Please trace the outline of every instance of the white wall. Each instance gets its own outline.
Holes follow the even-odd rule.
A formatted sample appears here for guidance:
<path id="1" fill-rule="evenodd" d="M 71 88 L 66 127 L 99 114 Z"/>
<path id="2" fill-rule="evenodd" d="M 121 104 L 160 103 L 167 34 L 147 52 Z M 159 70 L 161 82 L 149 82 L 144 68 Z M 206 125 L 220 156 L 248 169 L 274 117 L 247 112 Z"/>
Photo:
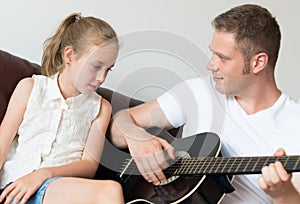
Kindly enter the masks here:
<path id="1" fill-rule="evenodd" d="M 68 1 L 50 0 L 46 1 L 34 0 L 12 0 L 2 2 L 0 9 L 0 21 L 1 29 L 0 48 L 35 62 L 40 63 L 42 52 L 42 46 L 45 39 L 54 33 L 60 22 L 71 12 L 80 11 L 84 16 L 91 15 L 104 19 L 114 27 L 121 39 L 122 45 L 119 58 L 115 68 L 103 86 L 116 89 L 121 92 L 141 99 L 148 100 L 152 99 L 171 86 L 183 79 L 205 74 L 206 72 L 204 67 L 208 60 L 208 46 L 211 39 L 212 29 L 210 23 L 213 18 L 220 13 L 232 7 L 242 3 L 255 3 L 265 6 L 276 16 L 282 30 L 282 45 L 276 73 L 279 87 L 290 96 L 298 100 L 300 96 L 298 89 L 300 86 L 298 62 L 300 42 L 298 38 L 300 34 L 298 19 L 300 19 L 300 2 L 296 0 L 283 1 L 265 0 L 246 1 L 242 0 L 228 0 L 224 1 L 216 0 L 203 1 L 197 0 L 115 0 L 108 1 L 98 0 L 78 0 Z"/>

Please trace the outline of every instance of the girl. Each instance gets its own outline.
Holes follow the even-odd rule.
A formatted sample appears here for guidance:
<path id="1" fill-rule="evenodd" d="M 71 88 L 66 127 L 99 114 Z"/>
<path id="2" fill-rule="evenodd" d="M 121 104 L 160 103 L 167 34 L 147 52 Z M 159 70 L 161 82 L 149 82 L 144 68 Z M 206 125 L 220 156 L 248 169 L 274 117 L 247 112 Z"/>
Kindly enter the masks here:
<path id="1" fill-rule="evenodd" d="M 54 35 L 46 40 L 42 62 L 42 73 L 47 76 L 37 75 L 20 81 L 11 97 L 7 111 L 0 128 L 0 188 L 4 189 L 0 197 L 0 203 L 6 199 L 5 203 L 73 203 L 124 203 L 121 186 L 113 181 L 105 181 L 86 179 L 94 176 L 100 160 L 107 127 L 110 120 L 111 110 L 110 104 L 94 92 L 104 81 L 108 72 L 114 65 L 118 52 L 118 40 L 114 31 L 105 21 L 92 17 L 82 17 L 77 12 L 69 16 L 63 21 Z"/>

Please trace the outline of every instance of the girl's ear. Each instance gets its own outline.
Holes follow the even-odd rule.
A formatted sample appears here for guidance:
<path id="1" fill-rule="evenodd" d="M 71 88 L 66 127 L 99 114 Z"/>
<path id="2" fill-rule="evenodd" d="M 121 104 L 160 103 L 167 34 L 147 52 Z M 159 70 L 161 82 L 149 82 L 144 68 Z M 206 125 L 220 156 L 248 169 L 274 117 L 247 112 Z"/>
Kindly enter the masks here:
<path id="1" fill-rule="evenodd" d="M 256 74 L 265 69 L 268 62 L 268 55 L 265 53 L 260 53 L 256 55 L 252 58 L 252 61 L 253 73 Z"/>
<path id="2" fill-rule="evenodd" d="M 68 46 L 64 48 L 64 52 L 63 56 L 64 60 L 66 66 L 70 66 L 73 58 L 73 56 L 75 52 L 72 46 Z"/>

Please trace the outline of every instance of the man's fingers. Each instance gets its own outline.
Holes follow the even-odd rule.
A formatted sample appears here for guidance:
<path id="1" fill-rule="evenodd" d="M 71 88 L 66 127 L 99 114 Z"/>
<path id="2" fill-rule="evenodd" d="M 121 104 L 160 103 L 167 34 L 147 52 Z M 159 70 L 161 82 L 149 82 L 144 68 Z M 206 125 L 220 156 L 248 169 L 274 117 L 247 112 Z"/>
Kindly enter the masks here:
<path id="1" fill-rule="evenodd" d="M 286 154 L 285 150 L 283 148 L 279 148 L 274 154 L 275 157 L 285 156 Z"/>
<path id="2" fill-rule="evenodd" d="M 271 184 L 271 180 L 269 172 L 269 167 L 266 166 L 262 168 L 262 172 L 264 183 L 268 186 Z"/>
<path id="3" fill-rule="evenodd" d="M 169 165 L 166 159 L 165 154 L 161 151 L 156 153 L 155 154 L 155 158 L 159 166 L 159 170 L 163 169 L 162 170 L 166 169 Z"/>
<path id="4" fill-rule="evenodd" d="M 259 186 L 260 186 L 262 190 L 267 191 L 268 189 L 268 185 L 266 184 L 264 179 L 263 176 L 260 176 L 258 180 Z"/>
<path id="5" fill-rule="evenodd" d="M 142 175 L 147 181 L 151 183 L 158 184 L 160 183 L 159 178 L 158 178 L 154 169 L 155 167 L 150 165 L 152 164 L 153 166 L 154 160 L 156 163 L 156 161 L 152 154 L 152 156 L 148 155 L 149 156 L 136 156 L 135 160 L 139 170 Z M 156 169 L 156 171 L 158 171 L 157 168 Z"/>
<path id="6" fill-rule="evenodd" d="M 275 162 L 276 169 L 279 176 L 280 176 L 281 180 L 286 182 L 287 181 L 290 179 L 291 179 L 291 175 L 286 171 L 281 163 L 282 162 L 276 161 L 278 162 Z"/>
<path id="7" fill-rule="evenodd" d="M 269 173 L 271 181 L 271 183 L 269 184 L 268 182 L 268 186 L 269 185 L 276 184 L 281 182 L 281 180 L 278 174 L 274 163 L 273 163 L 269 165 Z"/>
<path id="8" fill-rule="evenodd" d="M 161 163 L 165 161 L 165 159 L 162 151 L 161 151 L 150 157 L 148 157 L 148 162 L 151 169 L 151 173 L 152 182 L 156 185 L 157 185 L 161 182 L 166 180 L 166 178 L 163 172 L 162 171 L 160 164 Z"/>
<path id="9" fill-rule="evenodd" d="M 160 142 L 164 150 L 165 149 L 167 151 L 168 155 L 170 158 L 170 159 L 174 160 L 175 159 L 174 152 L 174 147 L 169 144 L 166 140 L 162 139 L 160 139 Z"/>

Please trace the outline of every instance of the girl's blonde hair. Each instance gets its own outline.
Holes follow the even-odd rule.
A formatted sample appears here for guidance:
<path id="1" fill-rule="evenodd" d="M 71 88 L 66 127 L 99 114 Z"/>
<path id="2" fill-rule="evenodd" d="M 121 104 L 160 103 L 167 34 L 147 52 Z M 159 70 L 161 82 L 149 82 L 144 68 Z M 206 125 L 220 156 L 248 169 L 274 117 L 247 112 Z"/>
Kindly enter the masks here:
<path id="1" fill-rule="evenodd" d="M 89 47 L 94 45 L 99 46 L 103 43 L 108 42 L 113 45 L 118 47 L 118 40 L 115 32 L 111 26 L 103 20 L 93 17 L 82 17 L 80 13 L 73 13 L 66 18 L 60 25 L 57 30 L 55 34 L 46 40 L 44 44 L 44 50 L 42 60 L 42 75 L 50 76 L 62 70 L 65 65 L 63 58 L 63 51 L 66 46 L 71 46 L 79 57 L 83 54 L 88 51 Z"/>

